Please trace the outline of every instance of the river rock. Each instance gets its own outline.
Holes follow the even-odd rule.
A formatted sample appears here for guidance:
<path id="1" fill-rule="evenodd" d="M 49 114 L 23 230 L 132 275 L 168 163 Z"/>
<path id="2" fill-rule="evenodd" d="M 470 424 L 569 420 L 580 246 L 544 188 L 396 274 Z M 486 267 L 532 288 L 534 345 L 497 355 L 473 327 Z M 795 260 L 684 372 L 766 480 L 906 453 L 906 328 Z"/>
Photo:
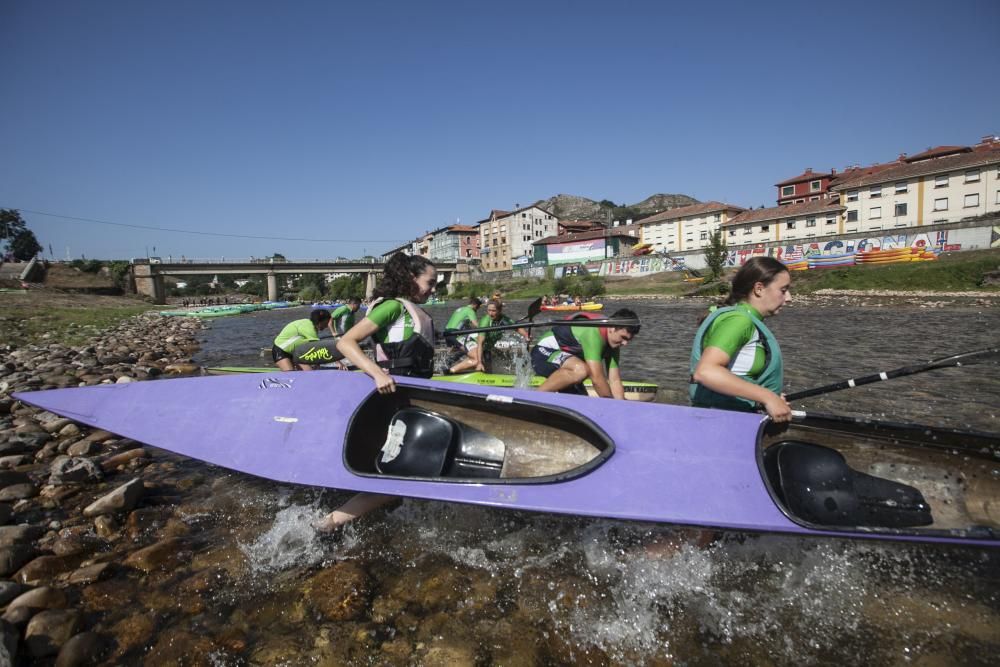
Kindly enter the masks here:
<path id="1" fill-rule="evenodd" d="M 60 609 L 62 610 L 48 610 L 37 613 L 29 622 L 25 634 L 25 644 L 30 654 L 34 657 L 44 657 L 57 654 L 62 646 L 76 633 L 82 622 L 82 616 L 78 610 Z"/>
<path id="2" fill-rule="evenodd" d="M 65 418 L 57 417 L 46 421 L 41 420 L 41 426 L 47 433 L 56 433 L 66 426 L 73 423 L 72 420 Z"/>
<path id="3" fill-rule="evenodd" d="M 15 544 L 8 546 L 0 547 L 0 576 L 8 576 L 17 571 L 37 555 L 36 549 L 31 544 Z"/>
<path id="4" fill-rule="evenodd" d="M 55 662 L 55 667 L 82 667 L 95 664 L 99 661 L 105 650 L 105 643 L 101 635 L 87 630 L 72 637 L 60 649 Z"/>
<path id="5" fill-rule="evenodd" d="M 144 487 L 141 479 L 135 478 L 99 499 L 84 509 L 83 516 L 92 517 L 104 514 L 129 511 L 134 508 L 144 494 Z"/>
<path id="6" fill-rule="evenodd" d="M 22 566 L 13 577 L 16 581 L 31 585 L 52 581 L 60 575 L 74 570 L 86 558 L 86 554 L 72 554 L 64 556 L 48 555 L 39 556 Z"/>
<path id="7" fill-rule="evenodd" d="M 127 463 L 132 460 L 145 457 L 146 452 L 142 447 L 127 450 L 109 457 L 101 462 L 102 469 L 106 472 L 110 472 L 118 467 Z"/>
<path id="8" fill-rule="evenodd" d="M 79 568 L 69 576 L 68 581 L 73 584 L 90 584 L 101 580 L 109 576 L 114 572 L 115 568 L 114 564 L 109 562 L 102 562 Z"/>
<path id="9" fill-rule="evenodd" d="M 165 366 L 164 371 L 169 374 L 191 374 L 199 372 L 201 367 L 199 365 L 192 363 L 176 363 Z"/>
<path id="10" fill-rule="evenodd" d="M 27 591 L 14 598 L 8 605 L 7 612 L 24 606 L 34 612 L 47 609 L 62 609 L 68 607 L 68 599 L 65 593 L 60 589 L 45 586 L 41 586 Z"/>
<path id="11" fill-rule="evenodd" d="M 134 552 L 125 559 L 125 564 L 148 573 L 156 571 L 163 571 L 175 569 L 191 555 L 184 540 L 169 538 Z"/>
<path id="12" fill-rule="evenodd" d="M 65 453 L 71 456 L 90 456 L 100 452 L 102 448 L 98 443 L 84 440 L 72 443 L 66 448 Z"/>
<path id="13" fill-rule="evenodd" d="M 0 488 L 2 488 L 17 484 L 30 483 L 30 478 L 24 473 L 12 470 L 4 470 L 0 472 Z"/>
<path id="14" fill-rule="evenodd" d="M 115 384 L 122 384 L 134 382 L 136 381 L 134 378 L 128 375 L 122 375 L 116 378 Z"/>
<path id="15" fill-rule="evenodd" d="M 118 522 L 111 515 L 102 515 L 95 518 L 94 523 L 94 529 L 96 534 L 103 539 L 110 539 L 116 536 L 120 529 Z"/>
<path id="16" fill-rule="evenodd" d="M 118 621 L 111 629 L 111 634 L 116 641 L 117 649 L 112 657 L 119 658 L 135 649 L 147 646 L 153 638 L 156 620 L 149 614 L 133 614 Z"/>
<path id="17" fill-rule="evenodd" d="M 71 483 L 94 482 L 102 480 L 104 476 L 100 467 L 90 459 L 73 456 L 59 457 L 50 465 L 49 484 L 56 485 Z M 90 447 L 94 443 L 87 443 Z"/>
<path id="18" fill-rule="evenodd" d="M 76 436 L 80 434 L 81 432 L 80 428 L 75 423 L 71 423 L 64 426 L 58 433 L 58 437 L 63 438 L 71 438 Z"/>
<path id="19" fill-rule="evenodd" d="M 24 587 L 16 582 L 5 580 L 0 580 L 0 608 L 6 605 L 24 591 Z"/>
<path id="20" fill-rule="evenodd" d="M 29 543 L 41 537 L 45 532 L 44 527 L 28 524 L 10 526 L 0 526 L 0 546 L 7 546 L 19 543 Z"/>
<path id="21" fill-rule="evenodd" d="M 5 502 L 17 500 L 21 500 L 34 497 L 38 495 L 39 491 L 38 487 L 29 482 L 10 485 L 0 489 L 0 502 Z"/>
<path id="22" fill-rule="evenodd" d="M 15 454 L 13 455 L 0 456 L 0 470 L 7 470 L 15 468 L 25 464 L 30 460 L 25 454 Z"/>
<path id="23" fill-rule="evenodd" d="M 360 565 L 350 561 L 343 561 L 321 571 L 307 580 L 301 588 L 304 599 L 312 610 L 327 621 L 344 621 L 358 619 L 366 609 L 371 592 L 371 588 L 368 575 Z"/>

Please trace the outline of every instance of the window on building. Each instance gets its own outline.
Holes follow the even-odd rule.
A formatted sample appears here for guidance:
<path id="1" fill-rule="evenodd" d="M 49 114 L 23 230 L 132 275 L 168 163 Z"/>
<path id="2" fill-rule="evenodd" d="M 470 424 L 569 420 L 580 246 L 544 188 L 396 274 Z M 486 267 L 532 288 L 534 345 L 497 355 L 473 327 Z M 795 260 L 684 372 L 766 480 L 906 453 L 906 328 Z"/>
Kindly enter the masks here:
<path id="1" fill-rule="evenodd" d="M 721 215 L 720 213 L 716 213 L 713 218 L 714 222 L 720 222 L 721 220 Z"/>
<path id="2" fill-rule="evenodd" d="M 728 231 L 728 236 L 730 237 L 734 237 L 736 236 L 736 232 L 733 228 Z M 1000 191 L 998 191 L 998 200 L 1000 200 Z"/>
<path id="3" fill-rule="evenodd" d="M 708 236 L 707 231 L 704 231 L 700 232 L 700 240 L 707 240 Z"/>
<path id="4" fill-rule="evenodd" d="M 870 208 L 869 219 L 881 219 L 881 207 L 872 207 Z"/>
<path id="5" fill-rule="evenodd" d="M 945 175 L 937 175 L 935 178 L 935 183 L 934 188 L 940 188 L 947 187 L 949 183 L 949 177 L 946 173 Z"/>
<path id="6" fill-rule="evenodd" d="M 858 218 L 858 210 L 848 210 L 846 217 L 847 222 L 857 222 Z"/>
<path id="7" fill-rule="evenodd" d="M 816 219 L 814 218 L 810 218 L 806 220 L 806 227 L 816 227 Z"/>
<path id="8" fill-rule="evenodd" d="M 847 202 L 854 202 L 858 201 L 859 194 L 858 191 L 848 191 L 846 197 Z"/>
<path id="9" fill-rule="evenodd" d="M 1000 204 L 1000 190 L 997 190 L 996 194 L 996 198 L 995 202 L 996 204 Z"/>
<path id="10" fill-rule="evenodd" d="M 964 200 L 964 207 L 968 208 L 979 207 L 979 193 L 974 193 L 965 195 Z"/>
<path id="11" fill-rule="evenodd" d="M 786 228 L 789 229 L 795 229 L 796 225 L 796 221 L 794 219 L 790 219 L 786 221 Z"/>
<path id="12" fill-rule="evenodd" d="M 817 180 L 810 182 L 810 189 L 812 192 L 816 192 L 821 190 L 821 182 L 820 180 Z"/>
<path id="13" fill-rule="evenodd" d="M 937 198 L 934 201 L 933 211 L 939 211 L 948 210 L 948 198 Z"/>
<path id="14" fill-rule="evenodd" d="M 786 185 L 781 188 L 781 197 L 785 197 L 794 195 L 795 190 L 793 185 Z"/>
<path id="15" fill-rule="evenodd" d="M 895 194 L 904 194 L 908 192 L 908 182 L 895 183 Z"/>
<path id="16" fill-rule="evenodd" d="M 526 218 L 527 217 L 527 213 L 522 213 L 522 218 Z"/>
<path id="17" fill-rule="evenodd" d="M 769 230 L 769 224 L 762 224 L 761 227 L 760 231 L 763 232 L 768 232 Z"/>
<path id="18" fill-rule="evenodd" d="M 744 235 L 750 235 L 752 232 L 752 228 L 748 226 L 744 228 Z"/>
<path id="19" fill-rule="evenodd" d="M 832 225 L 836 224 L 836 218 L 834 217 L 827 217 L 826 220 L 826 225 Z"/>
<path id="20" fill-rule="evenodd" d="M 881 198 L 881 185 L 874 185 L 870 186 L 869 193 L 870 198 Z"/>
<path id="21" fill-rule="evenodd" d="M 819 199 L 819 197 L 817 196 L 812 196 L 814 197 L 810 197 L 810 201 L 818 201 Z"/>
<path id="22" fill-rule="evenodd" d="M 894 215 L 897 217 L 906 216 L 907 214 L 907 203 L 895 203 Z"/>
<path id="23" fill-rule="evenodd" d="M 973 169 L 965 172 L 965 183 L 980 182 L 980 169 Z"/>

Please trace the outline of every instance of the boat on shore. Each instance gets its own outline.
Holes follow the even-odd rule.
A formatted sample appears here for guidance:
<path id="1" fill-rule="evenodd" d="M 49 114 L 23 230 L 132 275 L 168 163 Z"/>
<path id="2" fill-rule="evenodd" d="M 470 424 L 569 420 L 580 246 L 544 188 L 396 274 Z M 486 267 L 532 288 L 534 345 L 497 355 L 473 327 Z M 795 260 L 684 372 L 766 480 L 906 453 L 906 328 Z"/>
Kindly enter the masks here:
<path id="1" fill-rule="evenodd" d="M 1000 483 L 995 473 L 1000 450 L 1000 435 L 825 415 L 807 415 L 782 428 L 761 415 L 640 402 L 596 400 L 577 396 L 399 378 L 395 394 L 378 394 L 369 378 L 359 373 L 272 373 L 178 379 L 17 393 L 16 399 L 85 424 L 199 460 L 281 482 L 515 509 L 747 531 L 1000 546 Z"/>
<path id="2" fill-rule="evenodd" d="M 509 374 L 497 374 L 481 372 L 470 372 L 450 375 L 435 375 L 430 379 L 438 381 L 460 384 L 473 384 L 481 386 L 512 388 L 516 386 L 516 376 Z M 627 380 L 623 382 L 625 390 L 625 400 L 646 401 L 646 402 L 655 400 L 659 384 Z M 203 370 L 209 375 L 226 375 L 250 373 L 270 373 L 277 372 L 276 367 L 208 367 Z M 535 389 L 544 382 L 545 378 L 540 376 L 532 376 L 528 386 Z M 592 386 L 592 382 L 588 379 L 584 384 L 590 396 L 596 396 Z M 331 366 L 322 370 L 337 370 Z"/>
<path id="3" fill-rule="evenodd" d="M 569 304 L 547 305 L 543 305 L 539 308 L 543 311 L 570 312 L 587 311 L 597 311 L 603 309 L 603 303 L 587 302 L 580 305 Z"/>

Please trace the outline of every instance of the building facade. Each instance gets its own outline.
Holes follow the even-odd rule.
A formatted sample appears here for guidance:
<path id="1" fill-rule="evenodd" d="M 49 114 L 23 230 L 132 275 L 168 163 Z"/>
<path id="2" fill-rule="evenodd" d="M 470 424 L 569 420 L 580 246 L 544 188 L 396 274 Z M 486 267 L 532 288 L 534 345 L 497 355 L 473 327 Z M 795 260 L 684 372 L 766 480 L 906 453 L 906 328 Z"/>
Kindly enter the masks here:
<path id="1" fill-rule="evenodd" d="M 800 203 L 827 198 L 831 196 L 829 189 L 832 181 L 836 175 L 836 169 L 828 173 L 814 173 L 811 168 L 806 168 L 802 174 L 776 184 L 778 191 L 778 198 L 777 202 L 779 206 L 795 203 Z"/>
<path id="2" fill-rule="evenodd" d="M 670 209 L 638 221 L 641 242 L 651 244 L 654 252 L 675 252 L 708 247 L 711 234 L 729 221 L 734 216 L 746 210 L 741 207 L 714 201 Z"/>
<path id="3" fill-rule="evenodd" d="M 608 258 L 631 256 L 631 248 L 640 242 L 640 232 L 636 225 L 631 225 L 586 232 L 558 235 L 541 239 L 534 243 L 534 263 L 544 265 L 576 264 L 598 262 Z"/>
<path id="4" fill-rule="evenodd" d="M 435 261 L 449 262 L 468 261 L 480 258 L 479 228 L 475 226 L 463 225 L 453 225 L 433 231 L 430 243 L 430 260 Z"/>
<path id="5" fill-rule="evenodd" d="M 536 205 L 509 212 L 494 209 L 488 218 L 478 223 L 482 268 L 486 272 L 511 270 L 514 260 L 522 261 L 533 254 L 533 243 L 547 237 L 556 235 L 558 222 L 557 217 Z"/>
<path id="6" fill-rule="evenodd" d="M 844 208 L 836 198 L 827 198 L 744 211 L 732 217 L 720 227 L 724 230 L 723 238 L 728 246 L 733 246 L 805 239 L 821 236 L 844 233 Z"/>

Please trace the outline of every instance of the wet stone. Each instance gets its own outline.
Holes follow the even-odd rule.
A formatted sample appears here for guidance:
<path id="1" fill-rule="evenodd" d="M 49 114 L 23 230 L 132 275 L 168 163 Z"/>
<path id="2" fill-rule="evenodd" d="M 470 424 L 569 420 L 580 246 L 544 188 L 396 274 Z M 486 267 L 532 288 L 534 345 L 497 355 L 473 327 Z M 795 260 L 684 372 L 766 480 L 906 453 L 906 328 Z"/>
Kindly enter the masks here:
<path id="1" fill-rule="evenodd" d="M 19 543 L 29 543 L 41 537 L 45 532 L 44 527 L 28 524 L 8 526 L 0 526 L 0 546 L 7 546 Z"/>
<path id="2" fill-rule="evenodd" d="M 66 426 L 73 423 L 70 419 L 58 417 L 50 420 L 41 422 L 41 426 L 47 433 L 56 433 Z"/>
<path id="3" fill-rule="evenodd" d="M 152 641 L 156 626 L 154 617 L 149 614 L 138 613 L 129 616 L 119 621 L 112 626 L 110 634 L 116 640 L 117 648 L 112 657 L 117 658 L 127 654 L 136 649 L 146 646 Z M 116 603 L 121 604 L 120 599 Z"/>
<path id="4" fill-rule="evenodd" d="M 312 610 L 326 620 L 337 621 L 355 620 L 365 612 L 371 592 L 368 576 L 362 567 L 354 562 L 343 561 L 323 570 L 309 578 L 302 587 L 302 595 Z"/>
<path id="5" fill-rule="evenodd" d="M 102 448 L 98 443 L 86 440 L 73 443 L 66 448 L 66 453 L 71 456 L 89 456 L 94 455 L 100 452 Z"/>
<path id="6" fill-rule="evenodd" d="M 143 484 L 141 479 L 135 478 L 99 499 L 84 509 L 83 516 L 90 517 L 105 514 L 128 511 L 134 508 L 141 498 L 144 492 Z"/>
<path id="7" fill-rule="evenodd" d="M 103 515 L 95 518 L 94 523 L 94 529 L 96 534 L 103 539 L 109 539 L 115 537 L 121 529 L 117 521 L 111 515 Z"/>
<path id="8" fill-rule="evenodd" d="M 148 573 L 156 571 L 172 570 L 178 567 L 181 563 L 189 558 L 190 554 L 187 550 L 187 545 L 183 540 L 171 538 L 159 542 L 134 552 L 125 559 L 125 564 Z"/>
<path id="9" fill-rule="evenodd" d="M 27 463 L 29 460 L 27 456 L 23 454 L 0 456 L 0 470 L 6 470 L 18 467 Z"/>
<path id="10" fill-rule="evenodd" d="M 55 667 L 83 667 L 89 665 L 96 664 L 105 652 L 106 646 L 104 639 L 96 632 L 86 631 L 73 636 L 60 649 L 55 662 Z"/>
<path id="11" fill-rule="evenodd" d="M 37 554 L 36 548 L 29 544 L 15 544 L 10 546 L 0 547 L 0 576 L 8 576 L 16 572 L 27 563 L 31 561 Z"/>
<path id="12" fill-rule="evenodd" d="M 2 488 L 17 484 L 30 483 L 30 479 L 26 474 L 12 470 L 0 471 L 0 488 Z"/>
<path id="13" fill-rule="evenodd" d="M 69 576 L 68 581 L 73 584 L 91 584 L 100 581 L 113 573 L 115 568 L 114 564 L 109 562 L 98 563 L 77 569 Z"/>
<path id="14" fill-rule="evenodd" d="M 0 580 L 0 607 L 5 606 L 24 591 L 24 587 L 16 582 L 5 580 Z"/>
<path id="15" fill-rule="evenodd" d="M 85 554 L 72 554 L 67 556 L 47 555 L 40 556 L 29 562 L 16 572 L 13 578 L 23 583 L 35 585 L 39 583 L 52 581 L 60 575 L 74 570 L 85 557 Z"/>
<path id="16" fill-rule="evenodd" d="M 35 612 L 46 609 L 61 609 L 67 607 L 68 601 L 66 594 L 60 589 L 45 586 L 34 588 L 22 593 L 13 599 L 8 605 L 7 611 L 14 610 L 23 607 Z"/>
<path id="17" fill-rule="evenodd" d="M 78 610 L 47 610 L 38 613 L 29 621 L 25 634 L 25 644 L 30 654 L 34 657 L 45 657 L 57 654 L 62 646 L 77 632 L 82 622 L 82 616 Z"/>
<path id="18" fill-rule="evenodd" d="M 38 495 L 39 491 L 38 487 L 31 483 L 21 483 L 3 487 L 0 491 L 0 502 L 6 502 L 25 499 L 34 497 Z"/>
<path id="19" fill-rule="evenodd" d="M 15 664 L 15 658 L 17 654 L 19 641 L 20 637 L 20 633 L 15 625 L 0 619 L 0 665 L 11 665 Z"/>
<path id="20" fill-rule="evenodd" d="M 98 465 L 90 459 L 76 456 L 70 456 L 56 458 L 50 466 L 49 484 L 57 485 L 70 483 L 95 482 L 102 480 L 104 476 L 102 471 Z M 87 443 L 87 446 L 94 446 L 93 443 Z"/>

